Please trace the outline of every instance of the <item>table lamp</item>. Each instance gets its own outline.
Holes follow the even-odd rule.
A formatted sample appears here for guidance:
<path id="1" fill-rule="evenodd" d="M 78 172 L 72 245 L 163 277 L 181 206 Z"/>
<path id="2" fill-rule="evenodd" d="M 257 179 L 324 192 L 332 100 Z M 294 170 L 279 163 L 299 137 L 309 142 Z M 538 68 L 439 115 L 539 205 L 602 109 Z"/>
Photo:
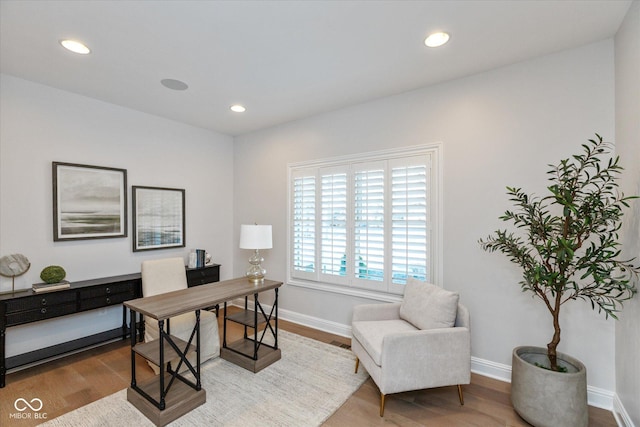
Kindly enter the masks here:
<path id="1" fill-rule="evenodd" d="M 239 247 L 242 249 L 250 249 L 256 251 L 249 259 L 250 266 L 247 270 L 246 275 L 250 282 L 257 284 L 263 283 L 266 271 L 260 264 L 264 261 L 259 252 L 260 249 L 268 249 L 272 248 L 272 225 L 252 225 L 242 224 L 240 232 L 240 242 Z"/>

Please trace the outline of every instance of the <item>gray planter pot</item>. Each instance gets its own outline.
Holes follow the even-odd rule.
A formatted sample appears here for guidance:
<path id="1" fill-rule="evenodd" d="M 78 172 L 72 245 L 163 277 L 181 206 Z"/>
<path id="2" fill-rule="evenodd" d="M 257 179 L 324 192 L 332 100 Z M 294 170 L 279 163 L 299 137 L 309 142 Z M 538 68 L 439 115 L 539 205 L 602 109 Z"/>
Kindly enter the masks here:
<path id="1" fill-rule="evenodd" d="M 555 372 L 535 365 L 536 363 L 549 367 L 546 348 L 523 346 L 514 349 L 512 356 L 511 398 L 514 409 L 527 422 L 537 427 L 587 427 L 588 421 L 586 367 L 579 360 L 558 352 L 558 362 L 560 366 L 565 366 L 569 372 Z"/>

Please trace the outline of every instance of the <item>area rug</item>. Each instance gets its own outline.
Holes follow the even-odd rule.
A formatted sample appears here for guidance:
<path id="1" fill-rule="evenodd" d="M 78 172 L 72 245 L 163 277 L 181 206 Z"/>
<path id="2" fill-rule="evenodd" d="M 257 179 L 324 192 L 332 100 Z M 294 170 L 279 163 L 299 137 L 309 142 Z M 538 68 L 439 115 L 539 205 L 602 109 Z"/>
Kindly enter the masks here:
<path id="1" fill-rule="evenodd" d="M 254 426 L 303 427 L 320 425 L 344 403 L 364 382 L 368 377 L 364 369 L 354 374 L 355 358 L 349 350 L 280 330 L 278 334 L 279 346 L 282 352 L 282 359 L 255 374 L 220 358 L 210 360 L 203 364 L 201 370 L 202 385 L 206 392 L 206 403 L 171 423 L 170 426 Z M 126 390 L 122 390 L 41 425 L 48 427 L 105 426 L 154 426 L 151 422 L 126 400 Z"/>

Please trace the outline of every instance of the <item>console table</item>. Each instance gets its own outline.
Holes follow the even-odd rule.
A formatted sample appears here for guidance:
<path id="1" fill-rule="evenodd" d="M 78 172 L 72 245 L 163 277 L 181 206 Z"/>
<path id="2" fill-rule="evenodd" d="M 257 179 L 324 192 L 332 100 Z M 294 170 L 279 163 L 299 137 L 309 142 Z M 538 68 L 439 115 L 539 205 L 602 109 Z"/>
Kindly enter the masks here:
<path id="1" fill-rule="evenodd" d="M 141 344 L 132 335 L 131 340 L 131 385 L 127 390 L 127 400 L 158 426 L 163 426 L 183 415 L 206 401 L 206 392 L 201 388 L 200 369 L 200 310 L 225 302 L 225 332 L 227 320 L 234 321 L 256 328 L 261 324 L 271 331 L 275 340 L 275 346 L 263 344 L 256 331 L 254 341 L 247 337 L 246 332 L 238 347 L 226 347 L 226 333 L 223 350 L 233 351 L 234 357 L 227 360 L 237 363 L 236 357 L 245 357 L 261 369 L 280 359 L 280 350 L 277 346 L 277 313 L 278 289 L 283 282 L 267 280 L 257 285 L 250 282 L 245 278 L 238 278 L 217 283 L 184 289 L 125 302 L 124 305 L 129 308 L 131 319 L 140 314 L 146 316 L 147 321 L 158 320 L 159 339 Z M 171 318 L 189 312 L 196 312 L 196 321 L 188 343 L 164 331 L 164 323 L 170 323 Z M 159 366 L 159 375 L 140 384 L 136 381 L 136 353 Z M 239 316 L 226 316 L 226 302 L 238 298 L 251 296 L 255 297 L 256 307 L 252 315 L 246 310 Z M 258 302 L 258 294 L 273 289 L 275 293 L 275 303 L 269 315 L 264 312 Z M 178 357 L 182 359 L 177 368 L 165 370 L 165 361 Z M 184 363 L 194 379 L 187 378 L 179 373 L 179 366 Z M 187 354 L 196 351 L 196 363 L 194 367 L 187 359 Z M 246 352 L 245 342 L 250 342 L 253 351 Z"/>
<path id="2" fill-rule="evenodd" d="M 50 292 L 37 293 L 29 289 L 8 294 L 0 295 L 0 388 L 5 387 L 5 378 L 7 370 L 63 354 L 120 337 L 124 340 L 129 332 L 126 317 L 126 310 L 123 305 L 122 326 L 114 329 L 45 348 L 6 358 L 5 353 L 6 331 L 8 327 L 31 323 L 72 314 L 121 304 L 126 301 L 141 297 L 141 273 L 131 274 L 73 282 L 69 288 Z M 219 281 L 220 264 L 213 264 L 201 268 L 185 270 L 189 287 Z"/>

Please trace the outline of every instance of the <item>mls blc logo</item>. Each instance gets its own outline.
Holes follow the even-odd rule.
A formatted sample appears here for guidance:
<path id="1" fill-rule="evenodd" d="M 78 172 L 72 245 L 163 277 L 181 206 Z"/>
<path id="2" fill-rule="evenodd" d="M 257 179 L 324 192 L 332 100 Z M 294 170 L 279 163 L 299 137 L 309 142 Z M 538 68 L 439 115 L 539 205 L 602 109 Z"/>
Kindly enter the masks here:
<path id="1" fill-rule="evenodd" d="M 12 413 L 8 415 L 10 419 L 47 419 L 47 413 L 39 412 L 43 409 L 43 404 L 42 400 L 38 398 L 34 398 L 29 401 L 22 397 L 15 400 L 14 407 L 18 412 Z"/>
<path id="2" fill-rule="evenodd" d="M 26 411 L 27 407 L 36 412 L 41 410 L 43 405 L 42 401 L 38 398 L 33 399 L 29 402 L 23 398 L 18 398 L 14 403 L 15 409 L 21 412 Z"/>

